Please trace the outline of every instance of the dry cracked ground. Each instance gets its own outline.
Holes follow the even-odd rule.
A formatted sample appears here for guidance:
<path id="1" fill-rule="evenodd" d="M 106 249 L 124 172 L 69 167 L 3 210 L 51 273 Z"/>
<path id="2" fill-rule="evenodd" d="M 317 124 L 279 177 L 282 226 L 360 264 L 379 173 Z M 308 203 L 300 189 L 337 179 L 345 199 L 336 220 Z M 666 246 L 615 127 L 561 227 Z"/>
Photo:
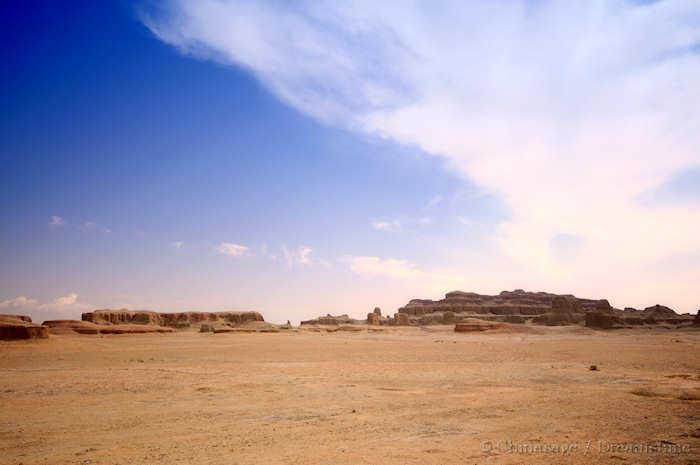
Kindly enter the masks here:
<path id="1" fill-rule="evenodd" d="M 456 334 L 446 327 L 393 329 L 379 333 L 331 333 L 299 332 L 256 334 L 203 334 L 192 332 L 158 335 L 86 336 L 53 336 L 48 340 L 0 343 L 0 464 L 453 464 L 698 464 L 700 455 L 700 332 L 659 330 L 596 332 L 583 329 L 545 328 L 532 333 Z"/>

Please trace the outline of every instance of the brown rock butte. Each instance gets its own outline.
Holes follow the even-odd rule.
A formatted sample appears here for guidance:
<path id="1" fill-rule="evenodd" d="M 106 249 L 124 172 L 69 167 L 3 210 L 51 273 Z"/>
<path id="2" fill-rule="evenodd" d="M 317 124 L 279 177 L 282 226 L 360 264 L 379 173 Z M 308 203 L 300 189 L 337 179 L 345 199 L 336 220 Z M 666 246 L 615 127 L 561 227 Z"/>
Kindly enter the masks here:
<path id="1" fill-rule="evenodd" d="M 455 291 L 447 293 L 444 299 L 437 301 L 422 299 L 412 299 L 406 306 L 399 308 L 393 319 L 389 319 L 388 324 L 401 324 L 422 325 L 459 323 L 467 317 L 477 317 L 484 320 L 512 323 L 530 323 L 550 326 L 579 324 L 599 328 L 607 328 L 615 326 L 628 326 L 665 323 L 679 325 L 690 324 L 694 318 L 690 315 L 679 315 L 672 309 L 658 304 L 640 311 L 632 308 L 621 310 L 613 308 L 607 299 L 586 299 L 567 294 L 561 295 L 544 292 L 527 292 L 520 289 L 512 291 L 503 291 L 497 295 L 483 295 L 471 292 Z M 595 314 L 587 319 L 590 313 Z"/>
<path id="2" fill-rule="evenodd" d="M 49 335 L 48 327 L 41 325 L 34 324 L 29 316 L 21 315 L 10 315 L 0 314 L 0 340 L 30 339 L 41 338 L 47 338 Z"/>
<path id="3" fill-rule="evenodd" d="M 134 334 L 157 333 L 168 333 L 176 331 L 172 328 L 155 325 L 139 324 L 96 324 L 88 321 L 72 320 L 49 320 L 42 323 L 49 328 L 52 334 L 62 334 L 74 332 L 80 334 Z"/>
<path id="4" fill-rule="evenodd" d="M 508 324 L 489 321 L 482 320 L 474 318 L 470 318 L 462 322 L 456 323 L 454 330 L 456 332 L 476 332 L 503 328 L 507 327 Z"/>
<path id="5" fill-rule="evenodd" d="M 163 326 L 173 328 L 187 328 L 195 324 L 206 322 L 219 322 L 234 325 L 238 325 L 253 321 L 265 321 L 260 313 L 252 311 L 208 312 L 193 312 L 159 313 L 151 311 L 140 310 L 136 311 L 124 309 L 116 310 L 103 309 L 82 314 L 82 320 L 98 324 L 131 324 Z"/>
<path id="6" fill-rule="evenodd" d="M 366 322 L 362 320 L 351 319 L 347 314 L 338 315 L 334 315 L 328 314 L 325 316 L 321 316 L 314 319 L 302 321 L 299 323 L 303 326 L 308 325 L 330 325 L 335 326 L 345 324 L 363 324 Z"/>
<path id="7" fill-rule="evenodd" d="M 501 315 L 522 315 L 533 316 L 553 312 L 583 312 L 595 310 L 613 311 L 608 301 L 604 299 L 586 299 L 578 298 L 572 295 L 560 295 L 543 292 L 528 292 L 518 289 L 514 291 L 502 291 L 499 295 L 493 296 L 461 291 L 448 292 L 442 300 L 437 301 L 422 299 L 413 299 L 405 306 L 400 308 L 397 312 L 417 316 L 432 313 L 450 311 L 456 313 L 490 314 Z"/>

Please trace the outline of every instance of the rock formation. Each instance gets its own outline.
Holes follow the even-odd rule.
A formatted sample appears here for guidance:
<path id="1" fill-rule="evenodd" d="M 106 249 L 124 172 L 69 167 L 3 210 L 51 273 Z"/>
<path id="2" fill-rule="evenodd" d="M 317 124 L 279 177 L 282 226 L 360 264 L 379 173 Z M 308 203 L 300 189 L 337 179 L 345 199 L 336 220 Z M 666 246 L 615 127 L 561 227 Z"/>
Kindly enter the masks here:
<path id="1" fill-rule="evenodd" d="M 367 321 L 352 319 L 346 314 L 338 315 L 334 316 L 330 314 L 325 315 L 314 319 L 302 321 L 299 323 L 303 326 L 314 325 L 329 325 L 336 326 L 344 324 L 363 324 Z"/>
<path id="2" fill-rule="evenodd" d="M 49 337 L 49 332 L 46 326 L 34 324 L 29 316 L 21 315 L 10 315 L 0 314 L 0 340 L 26 339 L 45 338 Z"/>
<path id="3" fill-rule="evenodd" d="M 122 334 L 165 333 L 172 332 L 176 329 L 183 329 L 206 324 L 212 327 L 233 327 L 254 322 L 264 322 L 263 317 L 257 312 L 250 311 L 236 312 L 195 312 L 161 313 L 150 311 L 136 311 L 124 309 L 114 310 L 104 309 L 82 314 L 82 320 L 50 320 L 43 323 L 55 334 L 67 333 L 90 334 Z"/>
<path id="4" fill-rule="evenodd" d="M 67 334 L 71 333 L 86 334 L 134 334 L 157 333 L 167 333 L 174 332 L 174 329 L 157 325 L 147 324 L 98 324 L 87 321 L 73 320 L 49 320 L 42 323 L 49 328 L 50 333 L 55 334 Z"/>
<path id="5" fill-rule="evenodd" d="M 504 291 L 494 296 L 458 291 L 448 292 L 443 299 L 438 301 L 419 299 L 412 300 L 405 306 L 400 308 L 394 318 L 387 324 L 399 324 L 422 325 L 459 323 L 469 317 L 476 317 L 482 320 L 516 323 L 527 323 L 551 326 L 561 325 L 582 324 L 592 327 L 634 326 L 644 324 L 664 324 L 681 325 L 692 324 L 692 315 L 679 315 L 673 310 L 664 306 L 656 305 L 640 311 L 629 307 L 624 310 L 614 309 L 606 299 L 587 299 L 569 295 L 560 295 L 543 292 L 528 292 L 518 289 L 513 291 Z M 587 319 L 587 314 L 595 314 Z"/>
<path id="6" fill-rule="evenodd" d="M 367 318 L 367 324 L 370 325 L 381 325 L 382 319 L 381 310 L 379 307 L 375 307 L 375 308 L 372 313 L 368 313 Z"/>
<path id="7" fill-rule="evenodd" d="M 507 325 L 503 323 L 482 320 L 474 318 L 469 318 L 464 321 L 460 322 L 455 325 L 454 332 L 477 332 L 496 329 L 500 329 L 506 327 Z"/>
<path id="8" fill-rule="evenodd" d="M 394 318 L 394 324 L 398 326 L 406 326 L 410 324 L 408 316 L 408 314 L 402 313 L 395 313 Z"/>
<path id="9" fill-rule="evenodd" d="M 585 326 L 587 327 L 599 329 L 610 329 L 616 321 L 615 317 L 611 315 L 599 312 L 590 312 L 585 315 Z"/>
<path id="10" fill-rule="evenodd" d="M 186 328 L 203 323 L 222 323 L 228 325 L 238 325 L 252 321 L 265 321 L 260 313 L 252 311 L 226 312 L 194 312 L 160 313 L 151 311 L 119 309 L 121 310 L 97 310 L 82 314 L 82 320 L 98 324 L 129 324 L 163 326 L 173 328 Z"/>

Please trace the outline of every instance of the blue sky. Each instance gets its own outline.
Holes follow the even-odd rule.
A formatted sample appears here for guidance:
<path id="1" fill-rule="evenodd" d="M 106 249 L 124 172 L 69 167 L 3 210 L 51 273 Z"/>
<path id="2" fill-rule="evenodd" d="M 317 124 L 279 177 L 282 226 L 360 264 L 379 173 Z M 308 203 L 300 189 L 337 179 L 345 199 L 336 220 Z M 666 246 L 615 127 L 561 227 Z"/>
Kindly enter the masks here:
<path id="1" fill-rule="evenodd" d="M 328 312 L 363 315 L 377 304 L 390 313 L 412 297 L 437 298 L 453 288 L 486 292 L 522 287 L 612 298 L 614 304 L 645 306 L 660 302 L 693 312 L 700 303 L 694 286 L 700 267 L 697 126 L 699 22 L 688 1 L 646 5 L 612 3 L 591 13 L 584 3 L 571 7 L 517 3 L 487 11 L 478 4 L 445 4 L 470 26 L 465 38 L 450 18 L 412 8 L 339 7 L 332 4 L 184 1 L 176 2 L 73 2 L 14 2 L 2 16 L 1 147 L 0 306 L 5 311 L 64 318 L 98 306 L 177 310 L 259 309 L 271 321 L 297 320 Z M 624 60 L 642 30 L 656 33 L 636 55 Z M 681 19 L 684 33 L 669 39 L 667 33 Z M 598 54 L 593 36 L 601 38 L 609 54 Z M 606 87 L 600 84 L 600 74 L 615 76 Z M 621 98 L 615 106 L 606 101 L 613 93 Z M 443 43 L 465 43 L 448 52 Z M 570 60 L 572 50 L 588 52 Z M 590 224 L 608 224 L 604 233 Z M 659 221 L 669 228 L 651 229 Z"/>

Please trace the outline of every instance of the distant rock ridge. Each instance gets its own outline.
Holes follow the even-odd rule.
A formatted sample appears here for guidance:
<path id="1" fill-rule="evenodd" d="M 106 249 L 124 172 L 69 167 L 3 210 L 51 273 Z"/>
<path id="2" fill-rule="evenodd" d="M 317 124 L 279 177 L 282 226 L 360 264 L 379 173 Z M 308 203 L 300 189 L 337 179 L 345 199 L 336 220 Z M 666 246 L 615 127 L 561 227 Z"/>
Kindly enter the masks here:
<path id="1" fill-rule="evenodd" d="M 499 321 L 509 323 L 527 323 L 551 326 L 577 324 L 598 328 L 608 328 L 624 326 L 664 324 L 681 325 L 693 323 L 693 315 L 680 315 L 670 308 L 659 304 L 640 310 L 628 307 L 623 310 L 613 308 L 607 299 L 596 299 L 582 298 L 569 294 L 558 294 L 543 292 L 531 292 L 517 289 L 513 291 L 503 291 L 496 295 L 484 295 L 472 292 L 456 291 L 448 292 L 443 299 L 437 301 L 426 299 L 412 299 L 391 318 L 381 320 L 382 324 L 407 325 L 452 324 L 474 317 L 487 321 Z"/>
<path id="2" fill-rule="evenodd" d="M 309 320 L 302 321 L 299 323 L 303 326 L 314 325 L 329 325 L 334 326 L 346 324 L 361 324 L 366 322 L 363 320 L 358 320 L 350 318 L 347 314 L 335 315 L 327 314 L 326 316 L 322 316 Z"/>
<path id="3" fill-rule="evenodd" d="M 596 311 L 611 312 L 612 308 L 606 299 L 589 299 L 579 298 L 572 295 L 560 295 L 543 292 L 528 292 L 521 289 L 517 289 L 513 291 L 503 291 L 496 296 L 478 294 L 473 292 L 453 291 L 446 294 L 444 299 L 437 301 L 422 299 L 413 299 L 405 306 L 400 308 L 397 312 L 418 316 L 437 312 L 472 313 L 502 315 L 525 315 L 529 316 L 540 315 L 551 312 L 556 304 L 559 307 L 571 307 L 570 311 L 579 312 Z"/>
<path id="4" fill-rule="evenodd" d="M 159 313 L 154 311 L 118 309 L 119 310 L 101 309 L 82 314 L 81 320 L 97 324 L 131 324 L 160 326 L 174 328 L 188 328 L 194 324 L 219 322 L 236 326 L 247 322 L 258 321 L 265 321 L 261 314 L 255 311 L 200 312 Z"/>

